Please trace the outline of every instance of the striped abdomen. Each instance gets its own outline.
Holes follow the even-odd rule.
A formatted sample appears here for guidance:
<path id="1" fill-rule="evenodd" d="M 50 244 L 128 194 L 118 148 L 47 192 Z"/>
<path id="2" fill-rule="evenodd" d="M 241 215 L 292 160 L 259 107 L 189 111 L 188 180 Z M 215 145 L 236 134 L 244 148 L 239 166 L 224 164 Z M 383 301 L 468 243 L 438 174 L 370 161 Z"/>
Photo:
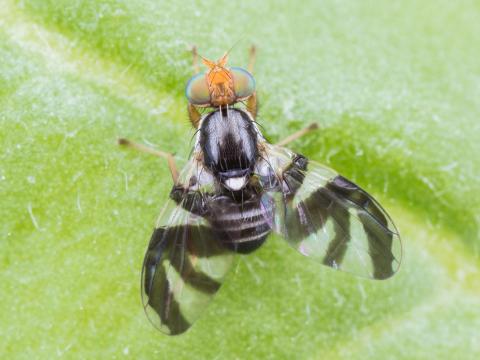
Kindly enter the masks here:
<path id="1" fill-rule="evenodd" d="M 217 234 L 222 245 L 239 253 L 248 253 L 253 251 L 262 245 L 272 228 L 273 214 L 273 201 L 265 196 L 260 196 L 251 198 L 245 201 L 237 201 L 228 196 L 221 196 L 212 200 L 209 206 L 209 213 L 208 220 L 213 229 Z"/>

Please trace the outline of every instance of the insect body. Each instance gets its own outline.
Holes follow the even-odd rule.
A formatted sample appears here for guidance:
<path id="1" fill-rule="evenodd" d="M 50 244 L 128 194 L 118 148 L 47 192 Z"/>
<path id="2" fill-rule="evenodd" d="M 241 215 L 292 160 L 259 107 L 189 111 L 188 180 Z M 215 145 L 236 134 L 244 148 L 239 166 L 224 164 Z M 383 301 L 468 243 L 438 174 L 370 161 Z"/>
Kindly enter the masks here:
<path id="1" fill-rule="evenodd" d="M 393 275 L 400 265 L 401 249 L 399 234 L 389 216 L 373 198 L 359 187 L 335 172 L 281 146 L 269 144 L 255 123 L 256 107 L 255 83 L 250 72 L 237 68 L 226 68 L 227 55 L 225 55 L 216 63 L 203 59 L 210 71 L 195 75 L 188 84 L 186 92 L 189 103 L 189 112 L 192 123 L 198 130 L 192 156 L 178 177 L 172 169 L 174 184 L 168 203 L 159 218 L 145 256 L 142 279 L 142 297 L 148 317 L 160 330 L 172 335 L 186 331 L 218 290 L 226 275 L 236 254 L 247 254 L 260 247 L 271 233 L 277 233 L 302 254 L 331 267 L 374 279 L 384 279 Z M 207 107 L 211 110 L 201 116 L 198 107 Z"/>

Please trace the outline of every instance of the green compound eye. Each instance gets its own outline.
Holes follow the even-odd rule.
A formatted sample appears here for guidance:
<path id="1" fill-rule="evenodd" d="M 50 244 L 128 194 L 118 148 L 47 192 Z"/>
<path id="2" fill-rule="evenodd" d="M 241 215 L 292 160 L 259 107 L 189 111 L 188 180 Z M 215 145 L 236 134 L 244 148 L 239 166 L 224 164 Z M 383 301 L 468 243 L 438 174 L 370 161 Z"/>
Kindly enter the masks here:
<path id="1" fill-rule="evenodd" d="M 202 106 L 210 104 L 210 95 L 206 79 L 206 73 L 199 73 L 194 76 L 188 81 L 185 92 L 187 98 L 190 103 L 194 105 L 198 105 Z"/>
<path id="2" fill-rule="evenodd" d="M 237 98 L 240 99 L 248 97 L 252 95 L 255 91 L 255 81 L 253 77 L 249 72 L 244 69 L 237 67 L 232 67 L 230 70 L 233 76 L 234 91 Z"/>

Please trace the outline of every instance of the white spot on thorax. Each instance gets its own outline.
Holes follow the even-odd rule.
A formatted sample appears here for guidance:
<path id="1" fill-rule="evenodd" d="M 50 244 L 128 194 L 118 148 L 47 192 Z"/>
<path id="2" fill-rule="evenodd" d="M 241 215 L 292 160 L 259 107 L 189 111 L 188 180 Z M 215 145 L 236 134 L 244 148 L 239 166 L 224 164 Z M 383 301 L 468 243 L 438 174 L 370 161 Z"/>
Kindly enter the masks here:
<path id="1" fill-rule="evenodd" d="M 231 190 L 233 191 L 237 191 L 241 189 L 245 186 L 246 182 L 246 176 L 244 176 L 242 177 L 230 178 L 225 181 L 225 185 Z"/>

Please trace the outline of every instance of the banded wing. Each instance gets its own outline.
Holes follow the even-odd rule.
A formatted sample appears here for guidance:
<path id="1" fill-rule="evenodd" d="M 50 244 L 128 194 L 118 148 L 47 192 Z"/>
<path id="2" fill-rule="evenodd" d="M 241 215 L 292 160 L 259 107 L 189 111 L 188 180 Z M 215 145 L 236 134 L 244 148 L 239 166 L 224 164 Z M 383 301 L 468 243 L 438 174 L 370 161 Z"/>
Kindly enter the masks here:
<path id="1" fill-rule="evenodd" d="M 153 233 L 145 256 L 142 274 L 142 299 L 147 316 L 154 326 L 163 332 L 172 335 L 180 334 L 188 329 L 206 307 L 221 285 L 233 261 L 233 254 L 224 249 L 209 225 L 204 218 L 196 214 L 203 197 L 203 188 L 199 187 L 194 191 L 190 192 L 185 196 L 169 201 L 159 218 L 156 228 Z M 197 180 L 202 176 L 191 163 L 183 172 L 188 174 L 187 181 L 192 175 L 192 170 Z"/>
<path id="2" fill-rule="evenodd" d="M 283 225 L 277 227 L 289 243 L 301 253 L 331 267 L 359 275 L 376 279 L 384 279 L 393 275 L 399 269 L 402 253 L 400 236 L 390 217 L 375 199 L 355 184 L 328 168 L 280 147 L 270 146 L 267 149 L 268 158 L 273 165 L 283 170 L 278 175 L 282 184 L 283 199 L 282 204 L 277 207 L 282 214 Z"/>

